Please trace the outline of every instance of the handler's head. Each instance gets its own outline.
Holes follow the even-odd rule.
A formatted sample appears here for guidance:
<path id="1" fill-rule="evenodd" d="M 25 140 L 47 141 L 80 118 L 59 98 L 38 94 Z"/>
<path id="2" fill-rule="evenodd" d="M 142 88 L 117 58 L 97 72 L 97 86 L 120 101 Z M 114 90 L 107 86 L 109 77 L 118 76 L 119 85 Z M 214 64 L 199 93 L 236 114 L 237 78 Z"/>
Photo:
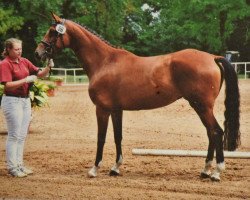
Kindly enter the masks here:
<path id="1" fill-rule="evenodd" d="M 15 49 L 20 52 L 16 52 L 17 54 L 21 54 L 20 50 L 21 52 L 22 50 L 22 41 L 18 39 L 14 38 L 10 38 L 6 40 L 4 44 L 4 51 L 2 52 L 2 56 L 5 57 L 9 56 L 11 51 L 15 51 Z"/>

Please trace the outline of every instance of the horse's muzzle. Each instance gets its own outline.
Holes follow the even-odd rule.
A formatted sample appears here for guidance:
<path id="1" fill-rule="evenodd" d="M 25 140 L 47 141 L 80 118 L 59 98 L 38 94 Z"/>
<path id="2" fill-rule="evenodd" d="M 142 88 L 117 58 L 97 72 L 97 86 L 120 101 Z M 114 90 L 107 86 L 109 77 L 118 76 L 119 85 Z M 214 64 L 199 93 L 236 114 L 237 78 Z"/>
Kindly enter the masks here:
<path id="1" fill-rule="evenodd" d="M 38 48 L 35 52 L 35 58 L 38 60 L 45 61 L 50 58 L 51 58 L 51 56 L 47 54 L 47 52 L 43 50 L 44 51 L 39 51 L 39 50 Z"/>
<path id="2" fill-rule="evenodd" d="M 41 58 L 38 52 L 36 50 L 35 53 L 35 58 L 38 60 L 42 59 Z"/>

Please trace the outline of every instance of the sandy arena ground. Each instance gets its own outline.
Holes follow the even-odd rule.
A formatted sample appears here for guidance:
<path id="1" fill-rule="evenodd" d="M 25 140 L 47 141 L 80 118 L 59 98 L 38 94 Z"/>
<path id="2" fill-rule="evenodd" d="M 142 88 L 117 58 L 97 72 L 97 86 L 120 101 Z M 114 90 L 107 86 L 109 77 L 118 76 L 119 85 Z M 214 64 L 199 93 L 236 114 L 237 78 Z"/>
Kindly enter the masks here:
<path id="1" fill-rule="evenodd" d="M 19 179 L 8 176 L 5 166 L 5 154 L 6 126 L 1 109 L 0 121 L 0 199 L 113 199 L 217 199 L 250 199 L 250 159 L 226 159 L 226 170 L 221 176 L 221 182 L 212 182 L 208 179 L 204 180 L 199 179 L 200 172 L 204 165 L 205 158 L 197 157 L 140 156 L 136 156 L 131 154 L 132 148 L 149 148 L 195 150 L 206 150 L 208 142 L 205 129 L 198 117 L 185 100 L 180 100 L 164 108 L 146 111 L 124 112 L 123 129 L 123 147 L 124 163 L 121 167 L 121 177 L 110 177 L 108 173 L 115 161 L 115 148 L 111 122 L 109 125 L 104 154 L 103 164 L 97 178 L 88 178 L 86 174 L 94 162 L 96 151 L 96 132 L 97 128 L 95 116 L 95 107 L 89 98 L 87 86 L 62 86 L 57 91 L 56 96 L 50 98 L 50 106 L 33 111 L 34 117 L 25 148 L 25 158 L 26 164 L 34 169 L 34 175 Z M 250 80 L 240 80 L 241 104 L 241 122 L 242 144 L 239 151 L 250 151 Z M 222 126 L 224 119 L 223 115 L 224 109 L 224 88 L 216 102 L 215 115 Z"/>

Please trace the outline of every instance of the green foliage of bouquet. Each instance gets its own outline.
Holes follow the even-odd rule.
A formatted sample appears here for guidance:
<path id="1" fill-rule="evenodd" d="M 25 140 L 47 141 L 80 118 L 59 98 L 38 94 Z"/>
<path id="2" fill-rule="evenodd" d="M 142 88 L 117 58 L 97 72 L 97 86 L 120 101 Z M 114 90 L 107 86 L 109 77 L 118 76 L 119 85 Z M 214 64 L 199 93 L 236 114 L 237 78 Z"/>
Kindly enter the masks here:
<path id="1" fill-rule="evenodd" d="M 44 106 L 48 104 L 48 98 L 47 93 L 46 93 L 49 88 L 48 84 L 47 84 L 43 82 L 38 81 L 34 83 L 30 89 L 30 95 L 31 103 L 32 107 L 40 107 Z"/>
<path id="2" fill-rule="evenodd" d="M 44 83 L 46 82 L 36 81 L 32 86 L 30 89 L 30 95 L 31 103 L 32 107 L 41 107 L 47 105 L 48 105 L 48 101 L 47 90 L 49 90 L 51 86 L 48 84 Z M 4 85 L 1 85 L 0 83 L 0 100 L 1 100 L 4 90 Z"/>
<path id="3" fill-rule="evenodd" d="M 2 96 L 4 91 L 4 85 L 0 84 L 0 96 Z"/>

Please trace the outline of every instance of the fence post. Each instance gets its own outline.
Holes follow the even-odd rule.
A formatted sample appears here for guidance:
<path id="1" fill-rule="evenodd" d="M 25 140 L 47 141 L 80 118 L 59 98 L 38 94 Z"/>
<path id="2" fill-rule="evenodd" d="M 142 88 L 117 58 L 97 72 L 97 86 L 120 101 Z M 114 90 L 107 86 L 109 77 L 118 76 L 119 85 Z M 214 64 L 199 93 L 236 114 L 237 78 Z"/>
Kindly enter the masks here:
<path id="1" fill-rule="evenodd" d="M 245 63 L 245 79 L 247 79 L 247 63 Z"/>
<path id="2" fill-rule="evenodd" d="M 73 69 L 74 79 L 74 83 L 76 83 L 76 73 L 75 69 Z"/>
<path id="3" fill-rule="evenodd" d="M 64 83 L 67 83 L 67 69 L 65 69 L 64 73 L 65 71 L 65 78 Z"/>

